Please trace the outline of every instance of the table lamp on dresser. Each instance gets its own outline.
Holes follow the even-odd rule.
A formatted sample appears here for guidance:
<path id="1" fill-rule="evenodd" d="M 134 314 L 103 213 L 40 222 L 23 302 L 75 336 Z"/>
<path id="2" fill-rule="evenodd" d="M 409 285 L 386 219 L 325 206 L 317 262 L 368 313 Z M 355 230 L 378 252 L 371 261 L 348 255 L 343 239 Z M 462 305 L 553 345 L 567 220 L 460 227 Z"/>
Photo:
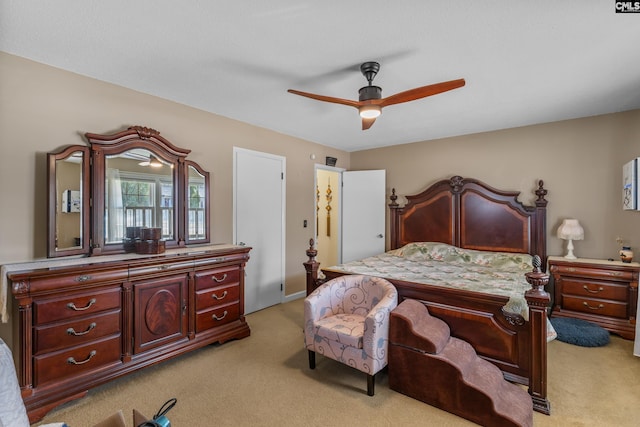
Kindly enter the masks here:
<path id="1" fill-rule="evenodd" d="M 575 259 L 578 258 L 574 255 L 573 250 L 574 249 L 572 241 L 575 240 L 584 240 L 584 231 L 582 227 L 579 223 L 577 219 L 564 219 L 562 223 L 559 227 L 557 231 L 557 238 L 568 241 L 567 248 L 567 252 L 564 258 L 571 259 Z"/>

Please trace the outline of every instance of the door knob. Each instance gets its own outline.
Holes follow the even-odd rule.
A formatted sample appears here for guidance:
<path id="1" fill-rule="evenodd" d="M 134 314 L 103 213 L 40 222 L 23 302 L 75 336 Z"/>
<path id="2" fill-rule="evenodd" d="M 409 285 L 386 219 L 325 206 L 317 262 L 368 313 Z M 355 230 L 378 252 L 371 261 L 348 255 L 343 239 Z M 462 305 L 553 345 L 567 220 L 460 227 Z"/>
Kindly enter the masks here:
<path id="1" fill-rule="evenodd" d="M 246 246 L 246 243 L 244 242 L 239 242 L 238 245 L 241 246 Z"/>
<path id="2" fill-rule="evenodd" d="M 383 234 L 378 234 L 377 237 L 379 238 L 383 238 L 384 237 Z"/>

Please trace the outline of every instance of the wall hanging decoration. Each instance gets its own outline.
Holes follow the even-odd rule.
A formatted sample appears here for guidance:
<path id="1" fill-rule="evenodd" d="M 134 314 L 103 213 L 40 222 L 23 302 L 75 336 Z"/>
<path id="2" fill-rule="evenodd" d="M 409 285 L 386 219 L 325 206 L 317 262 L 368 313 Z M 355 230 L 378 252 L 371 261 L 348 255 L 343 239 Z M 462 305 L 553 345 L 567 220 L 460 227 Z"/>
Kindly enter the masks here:
<path id="1" fill-rule="evenodd" d="M 331 221 L 330 223 L 331 215 L 331 210 L 332 192 L 330 184 L 330 177 L 328 180 L 328 186 L 326 192 L 326 196 L 327 204 L 326 208 L 327 214 L 327 228 L 326 233 L 327 237 L 330 237 L 331 235 L 330 231 L 331 227 Z"/>
<path id="2" fill-rule="evenodd" d="M 639 210 L 638 199 L 638 193 L 640 192 L 638 188 L 638 177 L 639 173 L 638 168 L 639 158 L 636 158 L 627 163 L 623 167 L 623 210 Z"/>

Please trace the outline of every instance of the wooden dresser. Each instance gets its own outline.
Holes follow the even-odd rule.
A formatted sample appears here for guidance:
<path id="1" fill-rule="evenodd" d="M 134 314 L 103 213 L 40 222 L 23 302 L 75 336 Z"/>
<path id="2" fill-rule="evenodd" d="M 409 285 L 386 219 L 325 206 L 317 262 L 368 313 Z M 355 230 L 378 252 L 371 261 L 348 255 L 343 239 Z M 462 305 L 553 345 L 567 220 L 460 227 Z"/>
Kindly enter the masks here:
<path id="1" fill-rule="evenodd" d="M 185 248 L 151 256 L 125 255 L 57 261 L 50 261 L 47 268 L 37 268 L 38 263 L 23 264 L 29 269 L 20 270 L 20 265 L 13 265 L 7 276 L 14 298 L 14 318 L 18 334 L 18 348 L 14 348 L 18 360 L 18 375 L 23 397 L 31 423 L 39 420 L 52 408 L 67 401 L 84 396 L 90 388 L 145 367 L 212 343 L 250 336 L 250 329 L 244 318 L 244 269 L 251 248 L 231 245 L 213 245 L 202 248 Z"/>
<path id="2" fill-rule="evenodd" d="M 640 264 L 590 259 L 579 259 L 571 260 L 561 257 L 549 257 L 548 262 L 554 285 L 554 297 L 552 317 L 571 317 L 586 320 L 597 324 L 611 332 L 619 335 L 627 339 L 635 339 L 635 334 Z"/>

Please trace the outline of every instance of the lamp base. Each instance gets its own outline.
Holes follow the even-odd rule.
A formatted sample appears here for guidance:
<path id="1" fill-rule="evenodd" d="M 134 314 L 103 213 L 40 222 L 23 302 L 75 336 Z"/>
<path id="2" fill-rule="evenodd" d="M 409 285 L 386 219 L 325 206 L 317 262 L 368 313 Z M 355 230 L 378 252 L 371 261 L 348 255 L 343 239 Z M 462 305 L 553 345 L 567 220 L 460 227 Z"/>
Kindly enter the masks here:
<path id="1" fill-rule="evenodd" d="M 569 259 L 577 259 L 573 252 L 574 247 L 571 239 L 568 239 L 567 249 L 567 253 L 564 257 L 564 258 Z"/>

